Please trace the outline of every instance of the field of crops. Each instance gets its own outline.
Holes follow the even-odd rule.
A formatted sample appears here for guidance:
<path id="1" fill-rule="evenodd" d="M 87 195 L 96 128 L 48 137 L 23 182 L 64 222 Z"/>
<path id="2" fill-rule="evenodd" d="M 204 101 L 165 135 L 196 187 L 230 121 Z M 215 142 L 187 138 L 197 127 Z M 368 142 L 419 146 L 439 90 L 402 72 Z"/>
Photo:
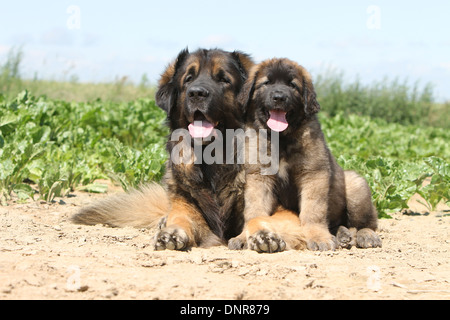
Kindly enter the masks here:
<path id="1" fill-rule="evenodd" d="M 1 204 L 6 205 L 12 198 L 22 201 L 30 198 L 51 201 L 58 196 L 65 196 L 75 189 L 93 192 L 105 192 L 107 186 L 94 182 L 98 179 L 109 179 L 121 185 L 125 190 L 162 177 L 166 158 L 165 141 L 168 131 L 164 124 L 165 116 L 152 99 L 140 99 L 129 102 L 106 102 L 99 99 L 92 102 L 70 102 L 33 96 L 24 90 L 14 100 L 0 96 L 0 190 Z M 418 192 L 426 201 L 427 206 L 431 211 L 441 201 L 449 201 L 450 170 L 449 166 L 450 152 L 450 132 L 443 128 L 388 123 L 384 120 L 337 112 L 332 116 L 321 114 L 321 121 L 326 138 L 333 153 L 344 168 L 357 170 L 367 178 L 372 189 L 374 201 L 381 216 L 407 207 L 407 201 Z M 423 187 L 425 178 L 431 183 Z"/>

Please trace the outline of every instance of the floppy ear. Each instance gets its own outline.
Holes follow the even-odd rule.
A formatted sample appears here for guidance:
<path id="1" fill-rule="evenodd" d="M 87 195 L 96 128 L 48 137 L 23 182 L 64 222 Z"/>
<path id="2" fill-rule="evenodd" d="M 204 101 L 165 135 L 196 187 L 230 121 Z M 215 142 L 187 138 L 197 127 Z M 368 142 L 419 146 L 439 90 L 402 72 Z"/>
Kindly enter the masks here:
<path id="1" fill-rule="evenodd" d="M 255 89 L 255 85 L 258 74 L 258 70 L 257 66 L 256 66 L 251 69 L 250 74 L 248 78 L 245 82 L 240 92 L 237 97 L 237 100 L 239 104 L 242 108 L 244 112 L 246 112 L 251 99 L 252 99 Z"/>
<path id="2" fill-rule="evenodd" d="M 306 77 L 303 77 L 303 90 L 304 110 L 306 115 L 312 115 L 319 112 L 320 108 L 320 106 L 318 102 L 316 97 L 316 93 L 312 83 L 309 76 L 307 80 Z"/>
<path id="3" fill-rule="evenodd" d="M 239 69 L 243 80 L 245 81 L 247 78 L 251 68 L 253 67 L 254 63 L 250 55 L 247 54 L 240 51 L 234 51 L 233 53 L 232 51 L 232 56 L 236 61 L 238 64 Z"/>
<path id="4" fill-rule="evenodd" d="M 176 60 L 169 65 L 163 73 L 159 81 L 158 90 L 155 96 L 156 103 L 161 109 L 165 110 L 167 114 L 169 114 L 172 104 L 176 102 L 176 93 L 174 89 L 175 83 L 175 76 L 177 71 L 184 62 L 189 54 L 189 52 L 187 48 L 180 52 Z"/>

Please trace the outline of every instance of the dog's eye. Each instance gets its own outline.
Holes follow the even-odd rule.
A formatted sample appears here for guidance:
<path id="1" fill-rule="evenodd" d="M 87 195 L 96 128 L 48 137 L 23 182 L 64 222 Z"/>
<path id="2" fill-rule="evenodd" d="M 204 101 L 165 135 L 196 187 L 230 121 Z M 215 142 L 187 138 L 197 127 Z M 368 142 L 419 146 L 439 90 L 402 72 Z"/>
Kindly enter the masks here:
<path id="1" fill-rule="evenodd" d="M 265 86 L 271 83 L 269 82 L 271 81 L 267 80 L 263 82 L 262 85 Z"/>
<path id="2" fill-rule="evenodd" d="M 295 82 L 290 82 L 290 84 L 289 84 L 291 88 L 295 89 L 296 91 L 298 89 L 297 84 L 296 86 Z"/>
<path id="3" fill-rule="evenodd" d="M 193 76 L 189 74 L 189 75 L 186 76 L 184 82 L 184 83 L 188 83 L 188 82 L 192 81 L 193 77 Z"/>
<path id="4" fill-rule="evenodd" d="M 215 75 L 216 81 L 217 81 L 224 84 L 231 84 L 231 81 L 227 74 L 222 70 L 221 70 Z"/>
<path id="5" fill-rule="evenodd" d="M 219 82 L 226 84 L 230 84 L 232 82 L 226 77 L 220 77 L 219 80 Z"/>

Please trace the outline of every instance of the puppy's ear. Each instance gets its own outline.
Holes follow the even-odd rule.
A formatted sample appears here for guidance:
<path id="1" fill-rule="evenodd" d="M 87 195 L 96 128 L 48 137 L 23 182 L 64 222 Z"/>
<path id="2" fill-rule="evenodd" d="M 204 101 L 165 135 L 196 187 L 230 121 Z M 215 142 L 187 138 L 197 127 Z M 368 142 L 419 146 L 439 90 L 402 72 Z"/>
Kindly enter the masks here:
<path id="1" fill-rule="evenodd" d="M 184 62 L 189 54 L 188 48 L 186 48 L 180 52 L 178 56 L 175 61 L 170 64 L 166 69 L 161 76 L 159 81 L 158 90 L 156 93 L 156 103 L 161 109 L 165 110 L 167 114 L 169 114 L 172 104 L 176 102 L 175 77 L 177 71 Z"/>
<path id="2" fill-rule="evenodd" d="M 248 73 L 249 75 L 250 70 L 254 65 L 254 63 L 250 55 L 247 54 L 240 51 L 234 51 L 233 53 L 232 51 L 232 56 L 238 64 L 239 70 L 244 81 L 248 78 Z"/>
<path id="3" fill-rule="evenodd" d="M 303 76 L 303 93 L 304 109 L 305 113 L 307 116 L 315 114 L 319 112 L 320 108 L 320 106 L 318 102 L 316 97 L 316 93 L 310 77 L 308 74 L 308 77 Z"/>
<path id="4" fill-rule="evenodd" d="M 255 66 L 250 70 L 248 78 L 245 82 L 240 92 L 237 97 L 237 100 L 239 104 L 242 108 L 244 112 L 246 112 L 249 104 L 253 96 L 255 89 L 256 80 L 259 72 L 257 66 Z"/>

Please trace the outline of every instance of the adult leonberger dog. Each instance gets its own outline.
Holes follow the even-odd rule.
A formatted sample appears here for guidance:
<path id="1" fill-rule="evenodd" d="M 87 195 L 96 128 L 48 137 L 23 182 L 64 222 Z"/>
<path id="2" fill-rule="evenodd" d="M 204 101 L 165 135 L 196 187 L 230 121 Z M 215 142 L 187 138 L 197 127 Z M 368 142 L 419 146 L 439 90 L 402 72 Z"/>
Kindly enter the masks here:
<path id="1" fill-rule="evenodd" d="M 271 59 L 263 62 L 253 68 L 239 97 L 240 102 L 245 110 L 247 128 L 264 129 L 268 130 L 268 141 L 276 134 L 279 145 L 279 169 L 276 175 L 260 175 L 261 165 L 247 165 L 245 204 L 245 217 L 266 216 L 253 219 L 241 235 L 230 241 L 231 247 L 238 248 L 250 240 L 250 245 L 254 245 L 255 239 L 249 239 L 247 234 L 253 234 L 258 231 L 262 232 L 277 225 L 271 237 L 274 248 L 281 251 L 284 247 L 283 238 L 292 233 L 288 230 L 293 224 L 282 223 L 287 219 L 277 214 L 271 216 L 279 201 L 285 208 L 299 213 L 301 231 L 310 250 L 334 250 L 337 246 L 346 247 L 353 245 L 363 248 L 381 246 L 381 240 L 375 232 L 377 225 L 377 213 L 371 201 L 371 193 L 366 180 L 353 171 L 343 171 L 328 149 L 316 114 L 320 109 L 310 75 L 303 67 L 288 59 Z"/>
<path id="2" fill-rule="evenodd" d="M 214 139 L 214 134 L 220 132 L 223 139 L 221 143 L 226 144 L 225 130 L 242 128 L 244 123 L 244 113 L 237 102 L 237 97 L 248 75 L 249 70 L 253 65 L 252 58 L 241 52 L 226 52 L 218 49 L 212 50 L 200 49 L 191 53 L 187 50 L 181 51 L 175 61 L 169 65 L 160 78 L 156 99 L 157 105 L 167 112 L 167 120 L 172 134 L 180 129 L 189 134 L 191 139 L 173 140 L 170 136 L 166 146 L 170 157 L 167 163 L 163 186 L 152 184 L 126 194 L 108 198 L 83 209 L 72 218 L 73 222 L 92 225 L 100 223 L 116 227 L 127 226 L 150 227 L 159 225 L 161 229 L 156 237 L 155 248 L 159 250 L 167 249 L 184 250 L 194 246 L 207 246 L 223 243 L 242 232 L 244 221 L 243 214 L 244 200 L 243 195 L 245 175 L 241 165 L 235 164 L 197 162 L 194 146 L 202 152 Z M 192 152 L 187 161 L 177 162 L 172 155 L 186 157 L 186 149 Z"/>

